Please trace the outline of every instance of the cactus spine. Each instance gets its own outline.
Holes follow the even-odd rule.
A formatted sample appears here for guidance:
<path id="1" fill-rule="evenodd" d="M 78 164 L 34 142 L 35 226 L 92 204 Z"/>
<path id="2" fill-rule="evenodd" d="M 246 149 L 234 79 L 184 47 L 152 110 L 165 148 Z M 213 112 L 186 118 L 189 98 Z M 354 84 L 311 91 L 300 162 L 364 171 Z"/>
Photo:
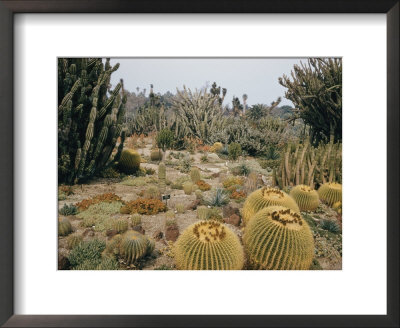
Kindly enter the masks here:
<path id="1" fill-rule="evenodd" d="M 272 206 L 264 209 L 255 214 L 255 215 L 245 228 L 245 233 L 243 239 L 244 246 L 249 259 L 250 265 L 254 268 L 258 268 L 270 270 L 308 270 L 312 262 L 314 255 L 314 243 L 312 233 L 308 225 L 303 219 L 300 214 L 282 206 Z"/>
<path id="2" fill-rule="evenodd" d="M 265 187 L 255 191 L 248 196 L 245 202 L 242 210 L 243 222 L 246 225 L 250 220 L 257 212 L 266 207 L 278 205 L 287 207 L 300 214 L 300 210 L 294 199 L 284 192 L 274 188 L 269 188 Z"/>
<path id="3" fill-rule="evenodd" d="M 293 188 L 290 192 L 290 196 L 295 200 L 299 207 L 301 211 L 314 211 L 319 205 L 319 196 L 317 191 L 305 185 L 298 185 Z"/>
<path id="4" fill-rule="evenodd" d="M 177 268 L 183 270 L 239 270 L 243 267 L 244 257 L 243 250 L 239 240 L 233 231 L 219 222 L 210 220 L 211 221 L 201 221 L 190 226 L 183 232 L 174 245 L 174 257 Z"/>
<path id="5" fill-rule="evenodd" d="M 337 202 L 342 201 L 342 185 L 337 183 L 325 183 L 318 189 L 318 193 L 321 200 L 322 201 L 326 203 L 330 206 L 331 206 Z"/>

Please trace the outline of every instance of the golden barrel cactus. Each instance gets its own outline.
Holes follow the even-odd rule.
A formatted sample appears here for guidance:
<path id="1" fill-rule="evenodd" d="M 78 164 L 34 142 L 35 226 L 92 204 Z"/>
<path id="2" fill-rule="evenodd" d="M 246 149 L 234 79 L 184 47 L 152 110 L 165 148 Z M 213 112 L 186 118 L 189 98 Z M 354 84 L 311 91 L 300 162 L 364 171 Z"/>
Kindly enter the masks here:
<path id="1" fill-rule="evenodd" d="M 317 191 L 310 187 L 306 185 L 296 185 L 290 192 L 290 196 L 295 200 L 299 207 L 301 211 L 312 211 L 316 210 L 319 205 L 319 196 Z"/>
<path id="2" fill-rule="evenodd" d="M 120 256 L 125 260 L 127 264 L 131 264 L 135 262 L 139 259 L 147 255 L 149 251 L 150 244 L 147 237 L 138 232 L 130 230 L 123 234 L 121 240 L 119 250 Z"/>
<path id="3" fill-rule="evenodd" d="M 135 150 L 131 149 L 124 149 L 121 154 L 121 156 L 119 162 L 119 167 L 121 171 L 127 174 L 133 174 L 139 169 L 141 161 L 141 157 L 140 156 Z"/>
<path id="4" fill-rule="evenodd" d="M 342 201 L 342 185 L 338 183 L 326 183 L 322 185 L 319 187 L 318 192 L 320 199 L 328 205 L 331 206 L 337 202 Z"/>
<path id="5" fill-rule="evenodd" d="M 295 212 L 288 208 L 280 206 L 272 206 L 259 211 L 250 221 L 246 227 L 243 239 L 245 250 L 248 256 L 250 266 L 256 269 L 279 270 L 308 270 L 312 262 L 314 255 L 314 242 L 312 233 L 308 225 L 304 220 L 299 213 Z"/>
<path id="6" fill-rule="evenodd" d="M 244 259 L 244 253 L 239 239 L 234 232 L 222 224 L 216 221 L 211 220 L 209 221 L 201 221 L 190 226 L 183 232 L 174 245 L 174 256 L 177 269 L 184 270 L 239 270 L 243 267 Z"/>
<path id="7" fill-rule="evenodd" d="M 284 206 L 291 209 L 296 212 L 300 214 L 300 210 L 297 204 L 293 198 L 286 193 L 277 189 L 264 187 L 253 192 L 247 197 L 242 210 L 243 223 L 246 225 L 255 214 L 262 209 L 269 206 Z"/>

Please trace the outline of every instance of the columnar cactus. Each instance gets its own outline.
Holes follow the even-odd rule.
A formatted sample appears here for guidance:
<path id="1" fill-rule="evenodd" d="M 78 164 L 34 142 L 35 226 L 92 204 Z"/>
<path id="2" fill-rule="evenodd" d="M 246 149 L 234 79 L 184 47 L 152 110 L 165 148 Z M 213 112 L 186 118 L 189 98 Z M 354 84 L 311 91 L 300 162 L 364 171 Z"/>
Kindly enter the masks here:
<path id="1" fill-rule="evenodd" d="M 59 58 L 58 63 L 58 174 L 59 183 L 73 184 L 91 177 L 96 173 L 119 158 L 126 133 L 122 132 L 126 100 L 123 88 L 123 82 L 117 84 L 113 90 L 109 90 L 111 74 L 118 69 L 119 64 L 112 67 L 108 58 L 104 64 L 102 58 Z M 121 142 L 116 155 L 112 158 L 112 152 L 115 147 L 120 136 Z"/>
<path id="2" fill-rule="evenodd" d="M 58 235 L 61 236 L 65 236 L 71 233 L 72 231 L 72 226 L 70 222 L 67 218 L 62 218 L 64 219 L 59 219 L 58 224 Z"/>
<path id="3" fill-rule="evenodd" d="M 317 191 L 308 186 L 304 185 L 298 185 L 293 188 L 290 192 L 290 196 L 295 200 L 299 207 L 301 211 L 314 211 L 319 205 L 319 196 Z"/>
<path id="4" fill-rule="evenodd" d="M 219 222 L 210 220 L 211 221 L 201 221 L 190 226 L 183 232 L 174 245 L 174 255 L 176 267 L 181 270 L 239 270 L 243 267 L 244 257 L 243 250 L 241 245 L 239 239 L 233 231 Z"/>
<path id="5" fill-rule="evenodd" d="M 246 227 L 243 239 L 244 246 L 251 266 L 256 269 L 279 270 L 308 270 L 312 262 L 314 255 L 314 243 L 312 233 L 306 221 L 302 218 L 300 214 L 288 208 L 280 206 L 272 206 L 263 209 L 256 213 Z"/>
<path id="6" fill-rule="evenodd" d="M 255 214 L 262 209 L 266 207 L 271 206 L 278 205 L 287 207 L 300 214 L 300 210 L 294 199 L 286 193 L 280 190 L 274 188 L 270 188 L 264 187 L 253 192 L 247 197 L 242 210 L 243 222 L 246 225 Z"/>
<path id="7" fill-rule="evenodd" d="M 118 165 L 121 171 L 127 174 L 133 174 L 139 169 L 141 160 L 139 153 L 132 149 L 124 149 L 121 154 Z"/>
<path id="8" fill-rule="evenodd" d="M 198 168 L 192 168 L 190 172 L 190 176 L 193 183 L 197 183 L 201 179 L 200 172 Z"/>
<path id="9" fill-rule="evenodd" d="M 342 201 L 342 185 L 337 183 L 325 183 L 318 189 L 318 193 L 321 200 L 330 206 L 331 206 L 337 202 Z"/>
<path id="10" fill-rule="evenodd" d="M 164 163 L 160 163 L 158 169 L 158 174 L 159 184 L 161 192 L 164 192 L 166 187 L 166 167 Z"/>

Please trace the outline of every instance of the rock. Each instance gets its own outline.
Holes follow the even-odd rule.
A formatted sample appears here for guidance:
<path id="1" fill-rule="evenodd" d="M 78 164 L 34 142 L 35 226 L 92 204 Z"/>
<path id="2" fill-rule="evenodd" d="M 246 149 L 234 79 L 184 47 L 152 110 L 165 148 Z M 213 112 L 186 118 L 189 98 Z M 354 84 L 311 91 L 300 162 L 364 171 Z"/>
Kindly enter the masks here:
<path id="1" fill-rule="evenodd" d="M 226 218 L 224 218 L 224 222 L 235 226 L 239 226 L 240 224 L 240 217 L 236 214 L 232 214 L 230 217 Z"/>
<path id="2" fill-rule="evenodd" d="M 154 239 L 157 241 L 161 240 L 163 237 L 163 232 L 159 230 L 158 231 L 157 230 L 153 236 L 153 240 Z"/>
<path id="3" fill-rule="evenodd" d="M 177 226 L 168 226 L 166 229 L 165 236 L 166 240 L 175 242 L 179 236 L 179 230 Z"/>
<path id="4" fill-rule="evenodd" d="M 240 217 L 240 213 L 239 208 L 233 207 L 231 205 L 227 205 L 223 207 L 223 216 L 224 218 L 228 218 L 235 214 Z"/>
<path id="5" fill-rule="evenodd" d="M 145 234 L 145 230 L 143 229 L 141 225 L 136 225 L 138 226 L 133 226 L 132 229 L 133 230 L 138 232 L 144 235 Z"/>
<path id="6" fill-rule="evenodd" d="M 197 199 L 195 200 L 190 204 L 187 206 L 186 210 L 196 210 L 198 205 L 200 204 L 200 200 Z"/>
<path id="7" fill-rule="evenodd" d="M 115 230 L 113 229 L 111 229 L 106 231 L 106 236 L 110 238 L 111 238 L 119 233 Z"/>
<path id="8" fill-rule="evenodd" d="M 58 259 L 58 270 L 65 270 L 69 269 L 70 263 L 68 259 L 65 255 L 61 254 L 59 254 Z"/>

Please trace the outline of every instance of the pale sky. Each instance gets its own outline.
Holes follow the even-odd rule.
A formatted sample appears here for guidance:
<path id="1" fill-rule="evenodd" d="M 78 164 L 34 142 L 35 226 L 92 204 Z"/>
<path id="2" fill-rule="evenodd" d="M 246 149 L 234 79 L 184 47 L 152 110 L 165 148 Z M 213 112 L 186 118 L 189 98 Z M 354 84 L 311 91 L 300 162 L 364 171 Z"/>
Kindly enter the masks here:
<path id="1" fill-rule="evenodd" d="M 112 74 L 111 82 L 113 86 L 123 77 L 125 89 L 131 92 L 136 92 L 136 87 L 147 89 L 147 96 L 150 89 L 150 84 L 154 84 L 154 92 L 162 94 L 169 91 L 175 94 L 177 86 L 181 90 L 184 85 L 192 89 L 204 87 L 208 83 L 209 87 L 215 81 L 217 85 L 228 89 L 224 104 L 231 103 L 233 96 L 239 97 L 241 103 L 244 92 L 248 95 L 247 105 L 259 103 L 269 104 L 278 98 L 282 98 L 281 105 L 294 105 L 284 97 L 285 89 L 278 82 L 278 78 L 284 74 L 289 76 L 294 64 L 300 63 L 300 59 L 292 58 L 281 59 L 277 58 L 258 58 L 254 59 L 248 58 L 221 59 L 209 58 L 194 59 L 182 58 L 114 58 L 110 60 L 113 65 L 119 61 L 120 65 L 118 70 Z M 305 62 L 304 57 L 301 61 Z"/>

